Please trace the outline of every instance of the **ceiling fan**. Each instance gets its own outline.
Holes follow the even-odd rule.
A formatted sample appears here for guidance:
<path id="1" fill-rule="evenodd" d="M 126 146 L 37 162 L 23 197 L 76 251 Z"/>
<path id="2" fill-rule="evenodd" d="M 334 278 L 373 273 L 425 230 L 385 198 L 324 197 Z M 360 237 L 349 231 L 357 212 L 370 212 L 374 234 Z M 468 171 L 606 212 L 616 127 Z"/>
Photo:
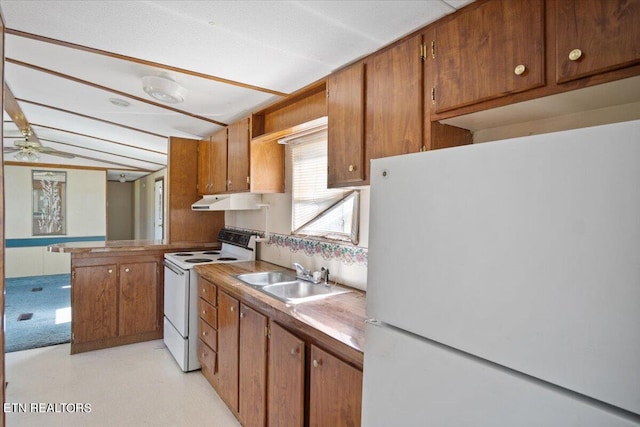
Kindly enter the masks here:
<path id="1" fill-rule="evenodd" d="M 14 158 L 20 161 L 31 162 L 39 161 L 38 153 L 63 157 L 68 158 L 74 158 L 75 155 L 68 153 L 59 151 L 42 145 L 38 138 L 32 130 L 30 125 L 9 87 L 4 83 L 4 92 L 5 110 L 22 134 L 22 140 L 14 141 L 14 147 L 8 147 L 4 148 L 4 153 L 15 153 Z"/>
<path id="2" fill-rule="evenodd" d="M 76 157 L 72 154 L 56 150 L 52 148 L 43 146 L 28 128 L 22 130 L 23 140 L 21 140 L 14 142 L 14 147 L 3 148 L 5 153 L 16 153 L 13 157 L 20 161 L 31 162 L 39 161 L 38 153 L 63 157 L 68 158 L 72 158 Z"/>

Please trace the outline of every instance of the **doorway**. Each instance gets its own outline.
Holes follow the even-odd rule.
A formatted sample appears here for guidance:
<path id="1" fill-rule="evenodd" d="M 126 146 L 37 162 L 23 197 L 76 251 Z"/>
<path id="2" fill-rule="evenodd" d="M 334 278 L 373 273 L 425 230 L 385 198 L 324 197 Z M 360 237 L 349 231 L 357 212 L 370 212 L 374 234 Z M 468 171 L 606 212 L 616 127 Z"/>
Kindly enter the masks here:
<path id="1" fill-rule="evenodd" d="M 164 240 L 164 178 L 159 178 L 155 180 L 154 187 L 154 240 Z"/>

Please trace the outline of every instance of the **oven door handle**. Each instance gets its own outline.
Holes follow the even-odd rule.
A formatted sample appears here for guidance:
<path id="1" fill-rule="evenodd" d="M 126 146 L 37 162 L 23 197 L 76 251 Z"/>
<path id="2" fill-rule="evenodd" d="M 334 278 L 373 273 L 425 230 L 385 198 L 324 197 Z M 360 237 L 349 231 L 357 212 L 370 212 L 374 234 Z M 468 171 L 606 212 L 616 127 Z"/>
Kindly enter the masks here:
<path id="1" fill-rule="evenodd" d="M 172 264 L 169 263 L 165 260 L 163 263 L 165 267 L 166 267 L 176 274 L 181 276 L 185 274 L 184 271 L 183 271 L 176 267 Z"/>

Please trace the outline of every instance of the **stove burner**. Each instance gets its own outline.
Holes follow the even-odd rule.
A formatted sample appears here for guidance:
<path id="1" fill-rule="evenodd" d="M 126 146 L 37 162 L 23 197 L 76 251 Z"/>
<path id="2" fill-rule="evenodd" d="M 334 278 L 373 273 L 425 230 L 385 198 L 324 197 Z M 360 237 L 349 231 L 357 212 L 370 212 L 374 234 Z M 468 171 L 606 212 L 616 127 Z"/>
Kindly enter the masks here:
<path id="1" fill-rule="evenodd" d="M 205 251 L 207 252 L 203 252 L 203 254 L 210 255 L 216 255 L 220 254 L 220 251 Z"/>
<path id="2" fill-rule="evenodd" d="M 233 257 L 221 257 L 216 260 L 218 261 L 234 261 L 238 259 L 234 257 Z"/>
<path id="3" fill-rule="evenodd" d="M 176 253 L 173 255 L 183 257 L 190 256 L 194 256 L 192 255 L 194 254 L 190 253 L 184 252 L 186 253 Z"/>
<path id="4" fill-rule="evenodd" d="M 190 263 L 199 263 L 210 262 L 213 260 L 206 258 L 193 258 L 189 259 L 186 259 L 185 262 Z"/>

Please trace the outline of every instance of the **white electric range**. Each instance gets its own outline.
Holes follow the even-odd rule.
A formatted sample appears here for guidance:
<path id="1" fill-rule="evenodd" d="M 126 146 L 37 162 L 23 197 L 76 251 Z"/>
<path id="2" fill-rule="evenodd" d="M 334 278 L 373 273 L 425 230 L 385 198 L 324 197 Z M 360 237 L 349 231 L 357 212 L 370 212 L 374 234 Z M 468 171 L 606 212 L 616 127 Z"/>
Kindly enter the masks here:
<path id="1" fill-rule="evenodd" d="M 191 269 L 196 265 L 219 263 L 230 263 L 255 260 L 256 237 L 254 233 L 223 228 L 218 234 L 218 241 L 222 243 L 220 250 L 209 250 L 203 251 L 166 253 L 164 257 L 164 340 L 165 344 L 184 372 L 191 371 L 201 368 L 197 357 L 198 299 L 198 275 Z"/>

